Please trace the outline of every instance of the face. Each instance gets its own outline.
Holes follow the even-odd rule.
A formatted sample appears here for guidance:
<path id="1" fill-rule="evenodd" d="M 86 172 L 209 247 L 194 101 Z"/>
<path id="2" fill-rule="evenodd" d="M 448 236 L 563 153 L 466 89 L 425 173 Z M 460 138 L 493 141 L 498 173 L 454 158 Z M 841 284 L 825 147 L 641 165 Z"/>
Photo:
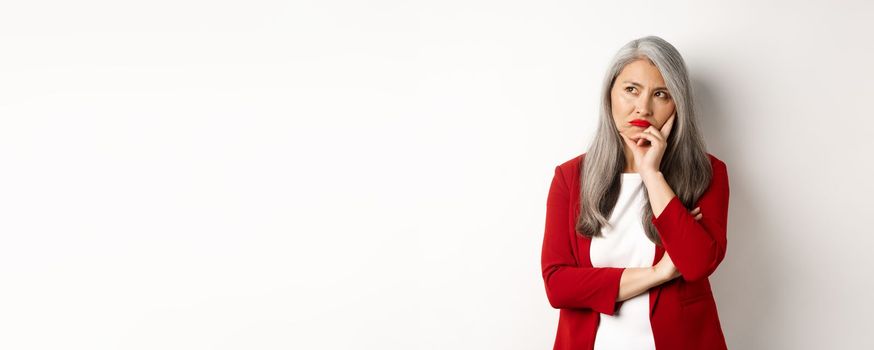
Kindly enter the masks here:
<path id="1" fill-rule="evenodd" d="M 618 131 L 627 137 L 635 141 L 639 138 L 639 134 L 648 127 L 643 125 L 635 125 L 631 122 L 638 119 L 644 120 L 659 130 L 675 111 L 674 101 L 668 91 L 658 68 L 645 59 L 640 59 L 626 65 L 616 78 L 611 89 L 611 103 L 614 122 Z"/>

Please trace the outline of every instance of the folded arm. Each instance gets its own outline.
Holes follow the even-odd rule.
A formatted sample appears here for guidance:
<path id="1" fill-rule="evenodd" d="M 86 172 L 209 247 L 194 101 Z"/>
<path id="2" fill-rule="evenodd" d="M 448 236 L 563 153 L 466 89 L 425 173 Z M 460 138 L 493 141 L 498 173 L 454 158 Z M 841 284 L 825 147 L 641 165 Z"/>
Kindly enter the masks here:
<path id="1" fill-rule="evenodd" d="M 672 279 L 659 273 L 652 267 L 640 267 L 638 268 L 626 268 L 622 276 L 617 301 L 624 301 L 635 297 L 650 290 L 652 288 L 660 285 Z"/>
<path id="2" fill-rule="evenodd" d="M 572 224 L 569 210 L 571 195 L 563 177 L 560 167 L 556 167 L 555 174 L 550 187 L 547 202 L 546 219 L 541 260 L 542 274 L 549 303 L 555 308 L 588 308 L 601 313 L 611 315 L 615 314 L 622 275 L 625 268 L 609 267 L 582 267 L 577 264 L 572 248 L 572 235 L 576 234 Z"/>
<path id="3" fill-rule="evenodd" d="M 668 185 L 661 172 L 648 174 L 643 177 L 653 210 L 652 222 L 657 229 L 664 247 L 682 276 L 687 281 L 694 281 L 706 278 L 714 272 L 725 256 L 727 244 L 726 236 L 729 195 L 729 187 L 727 169 L 722 161 L 713 161 L 713 174 L 711 184 L 698 201 L 702 216 L 700 220 L 696 220 Z"/>

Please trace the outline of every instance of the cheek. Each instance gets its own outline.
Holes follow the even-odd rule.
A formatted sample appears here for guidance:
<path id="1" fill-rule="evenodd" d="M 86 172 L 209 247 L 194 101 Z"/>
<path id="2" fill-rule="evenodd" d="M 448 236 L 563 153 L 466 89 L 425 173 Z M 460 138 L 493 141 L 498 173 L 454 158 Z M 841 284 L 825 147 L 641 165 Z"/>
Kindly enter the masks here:
<path id="1" fill-rule="evenodd" d="M 621 94 L 613 94 L 611 100 L 611 106 L 614 111 L 621 112 L 626 112 L 633 107 L 633 100 L 628 96 Z"/>
<path id="2" fill-rule="evenodd" d="M 659 118 L 662 123 L 666 122 L 669 117 L 675 112 L 675 109 L 673 104 L 667 104 L 660 110 L 659 114 L 661 117 Z"/>

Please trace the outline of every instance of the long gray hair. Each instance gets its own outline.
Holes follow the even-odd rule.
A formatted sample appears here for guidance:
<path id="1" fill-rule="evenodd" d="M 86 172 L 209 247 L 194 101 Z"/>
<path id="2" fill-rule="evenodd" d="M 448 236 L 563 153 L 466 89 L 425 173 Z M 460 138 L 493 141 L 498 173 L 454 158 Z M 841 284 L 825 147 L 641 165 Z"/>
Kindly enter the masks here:
<path id="1" fill-rule="evenodd" d="M 675 103 L 676 116 L 660 166 L 667 183 L 677 195 L 686 208 L 690 208 L 709 186 L 712 176 L 712 170 L 705 143 L 698 129 L 690 82 L 684 60 L 674 46 L 657 36 L 646 36 L 629 42 L 621 48 L 612 60 L 603 81 L 599 122 L 596 134 L 583 159 L 580 176 L 580 210 L 575 230 L 586 237 L 602 236 L 601 229 L 605 226 L 610 227 L 609 218 L 618 199 L 621 185 L 620 175 L 626 166 L 623 141 L 612 117 L 611 92 L 615 78 L 626 65 L 639 59 L 647 59 L 658 68 Z M 647 237 L 657 245 L 661 245 L 661 240 L 652 221 L 653 214 L 647 191 L 644 186 L 645 205 L 641 218 Z"/>

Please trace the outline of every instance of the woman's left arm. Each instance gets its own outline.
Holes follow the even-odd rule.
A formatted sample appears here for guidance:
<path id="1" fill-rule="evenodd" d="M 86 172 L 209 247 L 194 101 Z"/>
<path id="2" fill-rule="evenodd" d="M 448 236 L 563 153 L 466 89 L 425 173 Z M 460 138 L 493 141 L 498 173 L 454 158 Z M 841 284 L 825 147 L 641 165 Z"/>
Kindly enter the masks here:
<path id="1" fill-rule="evenodd" d="M 706 278 L 714 272 L 725 256 L 727 244 L 727 219 L 729 199 L 729 185 L 726 165 L 722 161 L 715 159 L 712 163 L 713 174 L 711 184 L 698 201 L 702 216 L 700 220 L 695 220 L 694 215 L 690 214 L 665 180 L 661 172 L 648 172 L 642 175 L 649 197 L 653 212 L 652 222 L 658 231 L 664 247 L 682 276 L 687 281 L 694 281 Z"/>

